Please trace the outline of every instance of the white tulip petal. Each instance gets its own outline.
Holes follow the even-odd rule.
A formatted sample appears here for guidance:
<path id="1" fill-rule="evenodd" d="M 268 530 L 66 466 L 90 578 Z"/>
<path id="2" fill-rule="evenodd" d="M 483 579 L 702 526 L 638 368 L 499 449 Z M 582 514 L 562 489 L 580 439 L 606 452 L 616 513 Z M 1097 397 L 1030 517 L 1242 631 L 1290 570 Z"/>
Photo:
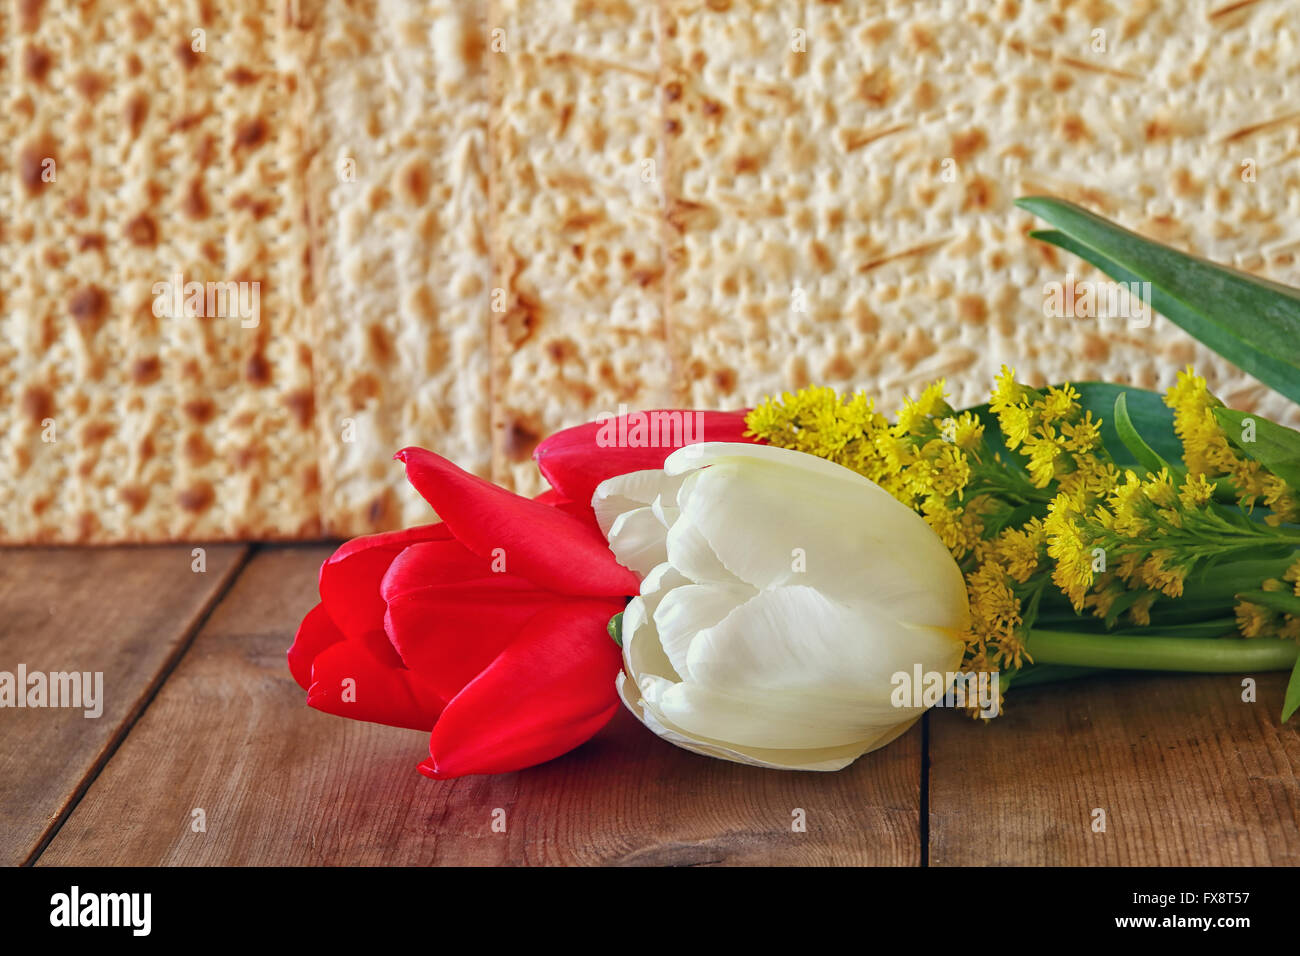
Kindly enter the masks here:
<path id="1" fill-rule="evenodd" d="M 862 476 L 813 456 L 767 446 L 706 442 L 670 456 L 662 473 L 644 472 L 603 483 L 592 500 L 616 557 L 643 576 L 641 592 L 624 613 L 624 673 L 616 681 L 621 699 L 646 727 L 678 747 L 715 757 L 768 768 L 836 770 L 904 733 L 924 711 L 920 706 L 893 707 L 895 673 L 956 671 L 964 648 L 957 634 L 969 621 L 964 582 L 955 562 L 924 520 Z"/>
<path id="2" fill-rule="evenodd" d="M 661 494 L 652 502 L 651 507 L 665 529 L 671 528 L 680 515 L 680 509 L 676 503 L 678 488 L 673 488 L 671 495 Z"/>
<path id="3" fill-rule="evenodd" d="M 969 620 L 964 579 L 947 549 L 921 517 L 871 483 L 841 468 L 856 480 L 826 480 L 809 470 L 766 461 L 721 461 L 690 475 L 677 498 L 683 514 L 669 534 L 669 559 L 674 562 L 672 534 L 686 522 L 703 536 L 723 567 L 756 588 L 802 584 L 812 586 L 841 601 L 870 598 L 910 623 L 963 629 Z"/>
<path id="4" fill-rule="evenodd" d="M 807 471 L 818 477 L 861 483 L 875 487 L 868 479 L 845 467 L 813 455 L 771 445 L 746 443 L 704 442 L 676 451 L 666 459 L 663 471 L 670 476 L 677 476 L 725 461 L 751 461 L 776 464 L 785 467 Z"/>
<path id="5" fill-rule="evenodd" d="M 647 603 L 647 614 L 652 615 L 662 597 L 670 590 L 693 582 L 669 562 L 664 562 L 650 570 L 641 583 L 640 593 Z"/>
<path id="6" fill-rule="evenodd" d="M 716 624 L 754 595 L 753 589 L 740 585 L 687 585 L 674 588 L 665 595 L 654 612 L 654 623 L 661 644 L 678 675 L 683 679 L 692 680 L 687 661 L 692 639 L 703 629 Z"/>
<path id="7" fill-rule="evenodd" d="M 740 586 L 744 583 L 725 566 L 704 536 L 684 517 L 680 517 L 668 530 L 665 543 L 668 562 L 694 583 L 711 583 Z"/>
<path id="8" fill-rule="evenodd" d="M 624 664 L 636 679 L 644 675 L 653 675 L 672 680 L 680 679 L 659 642 L 657 633 L 647 611 L 644 598 L 636 597 L 631 600 L 624 612 L 622 634 Z"/>
<path id="9" fill-rule="evenodd" d="M 666 530 L 650 507 L 642 507 L 624 512 L 616 517 L 606 533 L 610 548 L 618 562 L 642 577 L 655 567 L 667 560 Z"/>
<path id="10" fill-rule="evenodd" d="M 634 676 L 646 673 L 658 675 L 676 680 L 680 678 L 663 650 L 652 618 L 659 604 L 672 589 L 691 583 L 667 562 L 652 569 L 642 582 L 641 595 L 632 599 L 625 610 L 623 621 L 623 643 L 625 663 Z"/>
<path id="11" fill-rule="evenodd" d="M 884 709 L 870 708 L 875 713 L 867 713 L 860 702 L 810 699 L 806 697 L 788 698 L 775 695 L 745 696 L 726 694 L 699 684 L 683 682 L 657 688 L 653 698 L 643 693 L 648 705 L 688 736 L 723 741 L 732 746 L 772 749 L 817 749 L 854 746 L 879 737 L 885 732 L 916 717 L 916 710 L 909 708 L 890 708 L 886 699 Z"/>
<path id="12" fill-rule="evenodd" d="M 624 512 L 649 506 L 665 492 L 669 500 L 674 500 L 681 479 L 666 475 L 660 468 L 627 473 L 607 479 L 599 484 L 594 492 L 591 504 L 601 531 L 607 535 L 615 519 Z"/>
<path id="13" fill-rule="evenodd" d="M 624 704 L 633 715 L 655 734 L 678 747 L 701 755 L 769 769 L 828 772 L 843 769 L 864 753 L 883 746 L 908 730 L 915 721 L 915 717 L 871 740 L 857 742 L 846 747 L 803 749 L 746 748 L 690 737 L 671 725 L 642 698 L 636 684 L 620 672 L 616 680 L 616 688 Z"/>
<path id="14" fill-rule="evenodd" d="M 893 675 L 903 670 L 910 675 L 917 664 L 925 671 L 954 671 L 963 653 L 963 643 L 955 633 L 897 623 L 871 605 L 838 603 L 810 586 L 794 586 L 765 590 L 741 605 L 714 626 L 703 623 L 691 642 L 684 669 L 677 665 L 677 672 L 716 690 L 810 696 L 810 707 L 845 700 L 866 712 L 874 708 L 888 714 Z M 662 635 L 660 615 L 656 612 L 655 622 Z"/>
<path id="15" fill-rule="evenodd" d="M 636 680 L 642 700 L 648 705 L 655 706 L 662 696 L 680 683 L 652 674 L 636 675 Z"/>
<path id="16" fill-rule="evenodd" d="M 644 600 L 640 597 L 633 597 L 624 609 L 622 621 L 622 630 L 625 635 L 632 633 L 638 628 L 648 623 L 649 615 L 646 609 Z"/>

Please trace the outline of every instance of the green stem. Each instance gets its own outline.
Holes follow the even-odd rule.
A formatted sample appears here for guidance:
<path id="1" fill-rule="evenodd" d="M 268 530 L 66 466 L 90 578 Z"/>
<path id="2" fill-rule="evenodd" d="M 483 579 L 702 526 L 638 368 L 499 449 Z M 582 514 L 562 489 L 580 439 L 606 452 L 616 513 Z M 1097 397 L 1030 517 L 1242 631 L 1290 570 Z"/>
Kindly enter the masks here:
<path id="1" fill-rule="evenodd" d="M 1077 667 L 1049 664 L 1031 664 L 1014 673 L 1009 682 L 1017 689 L 1049 683 L 1061 682 L 1080 678 L 1104 672 L 1103 668 Z"/>
<path id="2" fill-rule="evenodd" d="M 1238 639 L 1094 634 L 1041 630 L 1030 630 L 1026 644 L 1027 650 L 1034 663 L 1122 669 L 1223 673 L 1291 669 L 1296 662 L 1300 648 L 1294 642 L 1268 638 Z"/>

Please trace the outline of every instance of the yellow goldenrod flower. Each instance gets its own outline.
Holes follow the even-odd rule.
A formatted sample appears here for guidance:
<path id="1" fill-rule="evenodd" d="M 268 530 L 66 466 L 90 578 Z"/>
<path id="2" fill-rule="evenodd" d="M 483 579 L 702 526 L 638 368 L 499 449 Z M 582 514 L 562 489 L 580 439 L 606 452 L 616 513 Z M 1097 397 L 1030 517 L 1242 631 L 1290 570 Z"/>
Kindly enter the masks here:
<path id="1" fill-rule="evenodd" d="M 1269 609 L 1247 601 L 1242 601 L 1235 607 L 1235 614 L 1239 630 L 1245 638 L 1255 638 L 1271 633 L 1274 613 Z"/>
<path id="2" fill-rule="evenodd" d="M 965 412 L 953 420 L 952 431 L 952 439 L 955 444 L 964 451 L 971 452 L 977 450 L 983 438 L 984 432 L 984 426 L 975 415 L 969 412 Z"/>
<path id="3" fill-rule="evenodd" d="M 1014 406 L 1006 408 L 999 413 L 999 425 L 1006 439 L 1006 444 L 1009 450 L 1017 450 L 1028 438 L 1033 423 L 1028 408 Z"/>
<path id="4" fill-rule="evenodd" d="M 1058 421 L 1068 420 L 1080 410 L 1077 404 L 1080 395 L 1071 385 L 1067 384 L 1061 387 L 1049 387 L 1045 395 L 1039 402 L 1035 403 L 1035 407 L 1041 409 L 1041 419 L 1044 424 L 1051 424 Z"/>
<path id="5" fill-rule="evenodd" d="M 1078 610 L 1082 609 L 1084 598 L 1093 582 L 1093 558 L 1091 550 L 1081 536 L 1078 523 L 1079 511 L 1068 495 L 1058 495 L 1048 507 L 1048 514 L 1042 523 L 1047 543 L 1047 554 L 1056 561 L 1052 579 Z"/>
<path id="6" fill-rule="evenodd" d="M 1006 410 L 1020 405 L 1024 401 L 1026 389 L 1016 381 L 1014 370 L 1003 364 L 995 381 L 995 385 L 990 397 L 990 408 L 993 413 L 999 415 Z"/>
<path id="7" fill-rule="evenodd" d="M 1297 559 L 1294 563 L 1289 566 L 1283 576 L 1285 581 L 1292 583 L 1294 592 L 1296 596 L 1300 596 L 1300 559 Z"/>
<path id="8" fill-rule="evenodd" d="M 1184 508 L 1191 509 L 1201 508 L 1213 499 L 1214 491 L 1214 486 L 1203 474 L 1187 475 L 1179 491 L 1179 498 Z"/>
<path id="9" fill-rule="evenodd" d="M 1070 384 L 1038 390 L 1016 381 L 1013 369 L 1002 366 L 987 406 L 998 422 L 1001 442 L 994 444 L 974 412 L 955 413 L 944 399 L 944 382 L 934 382 L 916 398 L 906 398 L 892 423 L 863 395 L 841 396 L 827 388 L 811 388 L 764 402 L 747 417 L 752 434 L 770 443 L 824 457 L 867 477 L 921 516 L 960 564 L 971 608 L 971 623 L 964 635 L 964 669 L 1017 668 L 1030 661 L 1024 642 L 1046 589 L 1059 590 L 1077 611 L 1091 613 L 1111 624 L 1121 615 L 1141 626 L 1149 625 L 1157 600 L 1182 597 L 1188 576 L 1222 556 L 1251 551 L 1270 541 L 1268 526 L 1280 528 L 1274 541 L 1296 539 L 1286 524 L 1300 521 L 1300 492 L 1233 447 L 1214 415 L 1221 404 L 1189 368 L 1163 399 L 1174 412 L 1174 429 L 1184 448 L 1183 466 L 1148 474 L 1144 468 L 1118 468 L 1103 441 L 1103 421 L 1081 407 L 1081 393 Z M 1236 610 L 1243 633 L 1300 637 L 1300 618 L 1246 603 Z M 1268 507 L 1267 524 L 1227 521 L 1217 490 L 1229 482 L 1241 508 Z M 1300 559 L 1284 570 L 1280 566 L 1265 586 L 1300 595 Z"/>

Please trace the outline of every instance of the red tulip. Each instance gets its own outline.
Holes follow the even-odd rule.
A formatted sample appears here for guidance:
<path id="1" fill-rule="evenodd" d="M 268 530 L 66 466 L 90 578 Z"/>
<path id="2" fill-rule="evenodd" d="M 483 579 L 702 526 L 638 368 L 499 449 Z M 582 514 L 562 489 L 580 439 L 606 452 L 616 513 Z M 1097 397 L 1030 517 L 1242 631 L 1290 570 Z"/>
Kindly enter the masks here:
<path id="1" fill-rule="evenodd" d="M 434 778 L 513 771 L 554 758 L 586 741 L 611 718 L 618 706 L 615 685 L 621 654 L 606 633 L 607 622 L 639 588 L 635 575 L 617 563 L 594 523 L 588 499 L 572 502 L 554 492 L 529 500 L 469 474 L 429 451 L 411 447 L 398 453 L 410 481 L 443 519 L 442 523 L 359 538 L 345 544 L 321 566 L 320 603 L 304 619 L 288 655 L 291 671 L 314 707 L 333 714 L 431 732 L 430 756 L 418 769 Z"/>
<path id="2" fill-rule="evenodd" d="M 569 501 L 589 505 L 597 485 L 608 478 L 636 471 L 661 468 L 668 455 L 681 446 L 702 442 L 755 442 L 746 436 L 745 411 L 654 410 L 630 413 L 562 430 L 541 441 L 533 455 L 543 475 L 557 492 Z"/>

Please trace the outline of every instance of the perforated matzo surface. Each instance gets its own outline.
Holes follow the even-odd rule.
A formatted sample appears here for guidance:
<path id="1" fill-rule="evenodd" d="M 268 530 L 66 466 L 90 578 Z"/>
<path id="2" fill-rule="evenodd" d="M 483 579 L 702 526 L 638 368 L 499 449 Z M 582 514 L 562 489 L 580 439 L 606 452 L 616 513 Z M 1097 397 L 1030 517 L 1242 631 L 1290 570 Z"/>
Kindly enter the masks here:
<path id="1" fill-rule="evenodd" d="M 633 0 L 302 0 L 226 3 L 114 2 L 0 6 L 0 212 L 0 541 L 90 542 L 347 535 L 429 520 L 391 453 L 418 443 L 524 492 L 542 487 L 528 454 L 545 433 L 626 406 L 742 407 L 773 391 L 815 382 L 870 389 L 886 404 L 942 374 L 957 405 L 979 401 L 1003 361 L 1034 382 L 1097 377 L 1161 389 L 1190 361 L 1227 402 L 1295 423 L 1296 410 L 1161 319 L 1145 330 L 1118 319 L 1043 316 L 1045 283 L 1101 278 L 1081 261 L 1026 237 L 1035 221 L 1010 205 L 1018 194 L 1060 194 L 1164 242 L 1292 284 L 1300 284 L 1300 6 L 1286 2 L 846 2 Z M 155 316 L 153 287 L 180 273 L 186 281 L 258 283 L 261 310 L 255 327 L 229 316 Z"/>

